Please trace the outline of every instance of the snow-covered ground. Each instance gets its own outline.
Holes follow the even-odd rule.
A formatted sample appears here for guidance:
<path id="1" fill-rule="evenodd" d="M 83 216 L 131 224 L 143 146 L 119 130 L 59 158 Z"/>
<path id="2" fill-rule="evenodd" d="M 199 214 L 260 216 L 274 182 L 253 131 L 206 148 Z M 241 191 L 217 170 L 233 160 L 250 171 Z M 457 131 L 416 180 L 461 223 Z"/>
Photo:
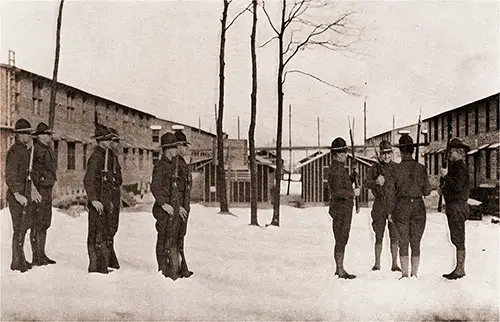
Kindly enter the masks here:
<path id="1" fill-rule="evenodd" d="M 390 272 L 387 240 L 385 240 L 381 272 L 371 272 L 373 241 L 368 208 L 354 216 L 345 262 L 347 270 L 359 277 L 347 282 L 333 276 L 331 220 L 325 207 L 301 209 L 282 207 L 281 228 L 268 228 L 249 226 L 249 209 L 231 209 L 236 216 L 218 215 L 216 209 L 193 204 L 186 242 L 186 252 L 190 268 L 196 273 L 191 278 L 174 281 L 164 278 L 157 270 L 154 249 L 156 235 L 152 214 L 144 212 L 123 212 L 115 244 L 122 268 L 107 275 L 87 274 L 88 260 L 86 246 L 87 215 L 73 218 L 55 210 L 52 226 L 49 231 L 47 254 L 58 261 L 56 265 L 35 268 L 24 274 L 10 271 L 11 241 L 11 221 L 8 209 L 1 210 L 1 320 L 150 320 L 317 320 L 333 321 L 360 320 L 364 321 L 385 320 L 499 320 L 499 225 L 491 224 L 487 218 L 481 222 L 467 221 L 467 276 L 461 280 L 447 281 L 440 276 L 454 267 L 454 248 L 449 242 L 445 215 L 431 212 L 423 239 L 420 280 L 398 280 L 399 273 Z M 264 225 L 270 221 L 272 210 L 259 210 L 259 222 Z M 26 245 L 27 258 L 31 260 L 31 252 Z"/>

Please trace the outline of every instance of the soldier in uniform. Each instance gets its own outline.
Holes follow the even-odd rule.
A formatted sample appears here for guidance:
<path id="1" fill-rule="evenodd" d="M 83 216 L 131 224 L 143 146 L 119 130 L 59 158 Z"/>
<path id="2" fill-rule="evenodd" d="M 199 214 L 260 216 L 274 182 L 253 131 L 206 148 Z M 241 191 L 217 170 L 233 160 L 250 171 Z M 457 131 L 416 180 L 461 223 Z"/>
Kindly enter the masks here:
<path id="1" fill-rule="evenodd" d="M 447 144 L 448 170 L 444 168 L 440 172 L 443 179 L 441 190 L 444 197 L 446 205 L 445 210 L 451 237 L 451 241 L 456 248 L 456 268 L 450 273 L 441 275 L 445 278 L 451 280 L 459 279 L 465 276 L 465 222 L 469 213 L 469 208 L 467 202 L 469 195 L 470 186 L 468 169 L 464 162 L 464 158 L 465 152 L 470 148 L 457 138 L 452 138 Z"/>
<path id="2" fill-rule="evenodd" d="M 121 268 L 114 249 L 114 236 L 116 235 L 119 225 L 119 216 L 121 205 L 121 192 L 120 188 L 123 182 L 121 168 L 118 157 L 121 147 L 119 133 L 114 129 L 109 127 L 111 143 L 110 144 L 110 173 L 111 171 L 110 177 L 112 181 L 111 200 L 111 208 L 108 219 L 108 239 L 109 259 L 109 263 L 108 267 L 116 269 Z"/>
<path id="3" fill-rule="evenodd" d="M 379 162 L 373 165 L 368 172 L 367 177 L 364 183 L 372 192 L 375 198 L 371 212 L 372 222 L 372 227 L 375 234 L 375 244 L 374 248 L 375 258 L 375 263 L 372 269 L 374 271 L 380 270 L 380 260 L 382 249 L 383 240 L 386 224 L 388 226 L 390 242 L 390 247 L 392 258 L 392 264 L 391 271 L 400 271 L 397 261 L 398 249 L 397 229 L 392 222 L 387 222 L 389 212 L 386 201 L 388 192 L 387 188 L 390 184 L 389 181 L 392 180 L 395 164 L 392 160 L 393 156 L 392 151 L 392 146 L 390 142 L 386 140 L 382 140 L 379 145 L 381 156 Z"/>
<path id="4" fill-rule="evenodd" d="M 344 268 L 344 256 L 345 250 L 349 237 L 351 225 L 353 208 L 353 196 L 359 196 L 360 191 L 359 188 L 353 188 L 353 179 L 349 174 L 345 166 L 347 155 L 347 150 L 346 141 L 339 137 L 334 139 L 331 145 L 331 151 L 333 158 L 332 163 L 328 170 L 328 189 L 330 197 L 329 213 L 332 218 L 332 225 L 335 242 L 334 251 L 334 257 L 336 264 L 336 270 L 335 274 L 340 278 L 347 279 L 354 279 L 357 275 L 349 274 Z"/>
<path id="5" fill-rule="evenodd" d="M 32 129 L 30 123 L 24 119 L 20 119 L 15 123 L 14 130 L 16 137 L 16 141 L 12 147 L 8 150 L 6 158 L 5 179 L 8 188 L 6 197 L 11 215 L 13 227 L 12 248 L 12 261 L 10 267 L 11 270 L 17 270 L 21 272 L 25 272 L 32 267 L 30 263 L 26 261 L 23 247 L 24 247 L 25 236 L 31 224 L 31 212 L 32 202 L 37 202 L 41 201 L 41 197 L 36 189 L 28 179 L 30 164 L 30 157 L 33 151 L 33 144 L 31 136 Z"/>
<path id="6" fill-rule="evenodd" d="M 117 269 L 119 266 L 114 253 L 111 235 L 110 223 L 113 210 L 112 196 L 114 191 L 121 183 L 121 174 L 113 173 L 113 170 L 118 168 L 115 163 L 115 156 L 111 148 L 112 142 L 117 136 L 111 132 L 108 128 L 100 124 L 96 124 L 96 132 L 93 138 L 97 140 L 97 145 L 91 155 L 87 163 L 87 167 L 83 182 L 87 194 L 89 211 L 88 222 L 88 233 L 87 244 L 89 259 L 89 264 L 88 271 L 101 273 L 105 274 L 109 273 L 108 267 Z"/>
<path id="7" fill-rule="evenodd" d="M 57 161 L 52 146 L 52 133 L 47 124 L 42 122 L 37 125 L 36 131 L 32 134 L 36 136 L 34 142 L 34 153 L 32 178 L 35 186 L 41 195 L 41 202 L 33 205 L 33 222 L 30 234 L 30 239 L 33 252 L 32 266 L 39 266 L 57 263 L 46 255 L 45 250 L 47 231 L 51 225 L 52 215 L 52 191 L 57 178 L 56 172 L 57 168 Z"/>
<path id="8" fill-rule="evenodd" d="M 392 183 L 389 187 L 390 191 L 388 201 L 389 206 L 388 209 L 393 211 L 389 214 L 389 220 L 393 221 L 398 230 L 400 263 L 401 262 L 402 278 L 409 278 L 409 247 L 411 247 L 411 277 L 418 277 L 418 272 L 420 260 L 420 244 L 425 229 L 426 221 L 426 211 L 423 196 L 428 196 L 431 191 L 431 187 L 425 166 L 415 161 L 412 157 L 415 146 L 412 139 L 409 135 L 405 134 L 400 137 L 398 146 L 401 153 L 401 162 L 395 166 L 393 185 Z"/>
<path id="9" fill-rule="evenodd" d="M 173 203 L 180 203 L 180 195 L 173 195 L 172 192 L 174 183 L 177 179 L 176 167 L 177 159 L 177 139 L 173 133 L 167 132 L 161 136 L 160 140 L 162 151 L 162 156 L 154 165 L 152 177 L 151 190 L 155 200 L 152 211 L 153 215 L 156 220 L 155 226 L 157 231 L 156 256 L 158 265 L 158 269 L 165 277 L 169 277 L 174 280 L 181 277 L 179 272 L 168 273 L 172 270 L 168 261 L 168 251 L 167 242 L 168 240 L 167 231 L 171 231 L 174 213 Z M 187 215 L 185 209 L 180 209 L 179 214 L 184 221 Z"/>
<path id="10" fill-rule="evenodd" d="M 186 219 L 180 222 L 179 243 L 179 249 L 181 256 L 181 265 L 180 276 L 188 278 L 194 273 L 188 269 L 188 267 L 184 252 L 184 241 L 187 229 L 187 222 L 189 217 L 190 207 L 190 195 L 192 183 L 192 175 L 188 164 L 185 159 L 189 157 L 189 143 L 185 135 L 182 131 L 176 129 L 175 134 L 177 142 L 178 166 L 179 172 L 178 187 L 181 195 L 180 210 L 181 212 L 185 211 L 186 215 Z"/>

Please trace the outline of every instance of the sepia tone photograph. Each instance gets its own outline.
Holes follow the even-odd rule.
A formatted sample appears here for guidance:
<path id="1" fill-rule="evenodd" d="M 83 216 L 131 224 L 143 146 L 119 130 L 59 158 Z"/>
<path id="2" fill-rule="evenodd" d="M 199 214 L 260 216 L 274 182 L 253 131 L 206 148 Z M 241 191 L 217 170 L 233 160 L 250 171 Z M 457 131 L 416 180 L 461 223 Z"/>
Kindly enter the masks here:
<path id="1" fill-rule="evenodd" d="M 0 321 L 500 321 L 500 2 L 493 0 L 475 1 L 255 0 L 0 0 Z"/>

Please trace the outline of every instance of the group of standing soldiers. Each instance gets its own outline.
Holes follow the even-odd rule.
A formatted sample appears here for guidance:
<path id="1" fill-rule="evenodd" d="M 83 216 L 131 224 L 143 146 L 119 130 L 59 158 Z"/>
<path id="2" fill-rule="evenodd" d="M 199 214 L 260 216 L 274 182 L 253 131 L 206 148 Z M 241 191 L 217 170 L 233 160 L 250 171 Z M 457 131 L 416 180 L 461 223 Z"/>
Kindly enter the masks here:
<path id="1" fill-rule="evenodd" d="M 57 160 L 52 145 L 52 130 L 44 123 L 39 123 L 35 131 L 26 119 L 19 119 L 14 126 L 15 144 L 7 151 L 5 177 L 8 188 L 7 199 L 12 219 L 13 229 L 11 269 L 25 272 L 35 266 L 39 266 L 57 263 L 45 254 L 46 235 L 52 219 L 52 190 L 56 181 Z M 184 251 L 184 240 L 190 208 L 190 193 L 192 181 L 190 169 L 185 159 L 189 154 L 189 143 L 180 128 L 173 133 L 169 132 L 161 136 L 162 157 L 154 166 L 151 188 L 156 201 L 153 207 L 153 216 L 157 221 L 155 226 L 158 232 L 156 251 L 159 270 L 167 277 L 174 279 L 181 277 L 189 277 L 194 273 L 188 269 Z M 119 269 L 120 265 L 114 249 L 114 238 L 118 230 L 121 201 L 120 188 L 123 182 L 118 156 L 120 147 L 120 136 L 115 129 L 96 123 L 95 134 L 92 138 L 96 140 L 96 145 L 87 162 L 86 171 L 83 182 L 87 194 L 88 222 L 87 246 L 89 259 L 88 272 L 108 274 L 112 269 Z M 29 229 L 33 257 L 31 263 L 27 261 L 24 252 L 24 239 Z"/>
<path id="2" fill-rule="evenodd" d="M 401 162 L 398 164 L 393 161 L 392 144 L 385 139 L 379 144 L 381 158 L 370 169 L 364 183 L 372 192 L 375 198 L 371 214 L 373 230 L 375 234 L 375 262 L 372 270 L 377 271 L 381 269 L 380 260 L 385 229 L 388 225 L 392 262 L 391 271 L 401 271 L 401 278 L 417 277 L 420 263 L 420 246 L 426 223 L 426 210 L 423 197 L 430 195 L 431 189 L 426 167 L 412 158 L 416 145 L 408 134 L 402 134 L 397 145 L 401 153 Z M 469 175 L 463 159 L 469 147 L 457 138 L 452 138 L 447 144 L 447 156 L 450 168 L 441 170 L 442 182 L 438 192 L 443 194 L 446 204 L 446 214 L 452 242 L 456 249 L 456 267 L 451 273 L 442 275 L 445 279 L 453 280 L 465 277 L 465 221 L 468 217 Z M 339 137 L 331 143 L 332 162 L 328 171 L 328 184 L 330 196 L 329 213 L 332 218 L 332 225 L 335 242 L 334 251 L 334 258 L 336 265 L 335 276 L 346 279 L 354 279 L 356 275 L 348 273 L 344 268 L 344 255 L 351 228 L 353 205 L 353 197 L 360 194 L 360 187 L 353 188 L 354 178 L 345 167 L 348 148 L 344 139 Z M 401 267 L 398 266 L 398 251 Z"/>

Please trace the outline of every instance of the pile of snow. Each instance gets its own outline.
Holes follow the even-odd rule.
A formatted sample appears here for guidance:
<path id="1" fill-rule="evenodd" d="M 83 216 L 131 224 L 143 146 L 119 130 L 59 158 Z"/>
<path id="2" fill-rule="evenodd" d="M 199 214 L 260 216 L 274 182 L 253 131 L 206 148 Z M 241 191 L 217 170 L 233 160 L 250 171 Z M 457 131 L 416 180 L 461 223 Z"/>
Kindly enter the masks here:
<path id="1" fill-rule="evenodd" d="M 9 271 L 12 227 L 8 209 L 1 210 L 1 320 L 211 320 L 288 320 L 365 321 L 384 320 L 395 321 L 418 320 L 498 320 L 499 316 L 499 225 L 488 224 L 487 219 L 467 223 L 467 276 L 461 280 L 447 281 L 440 274 L 451 271 L 454 264 L 454 248 L 449 242 L 445 215 L 429 213 L 426 231 L 423 237 L 420 280 L 398 280 L 399 273 L 389 271 L 388 239 L 384 241 L 382 272 L 371 272 L 373 257 L 373 236 L 370 225 L 369 209 L 362 208 L 361 213 L 354 216 L 345 262 L 348 271 L 359 276 L 355 280 L 347 281 L 333 277 L 331 220 L 325 207 L 301 209 L 282 206 L 281 228 L 249 227 L 249 209 L 231 209 L 236 216 L 218 215 L 218 209 L 193 205 L 186 240 L 186 253 L 190 267 L 196 273 L 191 278 L 174 281 L 164 278 L 157 270 L 155 251 L 156 232 L 152 215 L 146 212 L 122 212 L 115 244 L 122 268 L 107 275 L 87 274 L 88 257 L 86 247 L 87 215 L 73 218 L 54 210 L 53 224 L 48 233 L 47 254 L 58 261 L 56 265 L 36 267 L 24 274 Z M 273 210 L 259 210 L 259 222 L 263 225 L 270 222 Z M 31 254 L 26 244 L 27 257 L 31 260 Z"/>

